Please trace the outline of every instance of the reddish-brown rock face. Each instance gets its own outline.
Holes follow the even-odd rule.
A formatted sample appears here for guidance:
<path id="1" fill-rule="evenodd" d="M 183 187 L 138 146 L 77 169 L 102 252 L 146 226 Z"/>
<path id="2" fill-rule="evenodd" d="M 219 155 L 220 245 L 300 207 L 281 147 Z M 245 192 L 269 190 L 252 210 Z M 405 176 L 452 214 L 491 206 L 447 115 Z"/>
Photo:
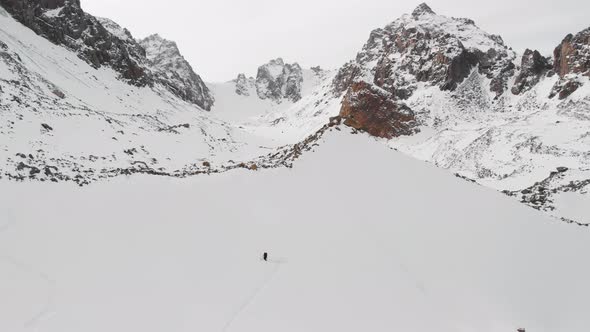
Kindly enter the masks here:
<path id="1" fill-rule="evenodd" d="M 413 134 L 418 131 L 415 116 L 411 109 L 404 104 L 400 103 L 394 101 L 389 93 L 371 84 L 364 82 L 355 82 L 349 89 L 342 102 L 342 107 L 340 113 L 340 117 L 344 120 L 344 124 L 359 130 L 363 130 L 374 136 L 389 139 L 400 136 Z"/>
<path id="2" fill-rule="evenodd" d="M 582 84 L 577 78 L 570 75 L 581 75 L 590 76 L 590 27 L 575 35 L 569 34 L 554 51 L 554 70 L 561 78 L 554 86 L 550 96 L 551 97 L 558 95 L 560 99 L 565 99 L 578 89 Z"/>
<path id="3" fill-rule="evenodd" d="M 569 34 L 554 51 L 554 59 L 555 57 L 554 68 L 555 72 L 561 77 L 571 73 L 576 74 L 584 74 L 590 76 L 590 28 L 588 28 L 575 35 Z"/>

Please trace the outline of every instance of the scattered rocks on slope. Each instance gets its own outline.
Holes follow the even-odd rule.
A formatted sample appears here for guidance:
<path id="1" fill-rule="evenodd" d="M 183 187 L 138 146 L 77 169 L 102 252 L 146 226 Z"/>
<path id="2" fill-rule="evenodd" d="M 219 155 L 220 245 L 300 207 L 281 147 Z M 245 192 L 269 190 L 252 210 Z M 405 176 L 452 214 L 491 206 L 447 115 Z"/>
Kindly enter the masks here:
<path id="1" fill-rule="evenodd" d="M 340 113 L 340 117 L 344 119 L 344 124 L 359 130 L 363 130 L 374 136 L 390 139 L 394 137 L 405 135 L 410 135 L 418 131 L 415 116 L 411 109 L 402 103 L 395 102 L 389 93 L 377 87 L 365 82 L 357 82 L 352 85 L 343 100 Z"/>
<path id="2" fill-rule="evenodd" d="M 549 176 L 542 181 L 538 182 L 527 188 L 517 191 L 503 191 L 506 195 L 519 198 L 521 202 L 541 211 L 550 212 L 556 209 L 554 200 L 554 196 L 564 193 L 570 192 L 577 193 L 586 193 L 590 187 L 590 179 L 584 179 L 568 180 L 567 173 L 570 170 L 566 167 L 558 167 L 555 171 L 551 172 Z M 560 218 L 564 221 L 582 226 L 590 226 L 590 224 L 572 220 L 567 218 Z"/>
<path id="3" fill-rule="evenodd" d="M 303 74 L 302 69 L 297 63 L 291 64 L 285 64 L 283 59 L 279 58 L 259 67 L 256 80 L 256 87 L 259 98 L 264 99 L 270 99 L 277 102 L 280 102 L 285 99 L 295 102 L 301 99 L 301 91 L 303 80 Z"/>
<path id="4" fill-rule="evenodd" d="M 177 96 L 184 100 L 197 105 L 205 110 L 210 111 L 214 101 L 212 94 L 199 75 L 196 74 L 191 66 L 184 58 L 181 54 L 175 42 L 167 40 L 156 34 L 139 41 L 140 45 L 145 48 L 148 61 L 150 67 L 154 73 L 156 81 L 160 83 Z"/>

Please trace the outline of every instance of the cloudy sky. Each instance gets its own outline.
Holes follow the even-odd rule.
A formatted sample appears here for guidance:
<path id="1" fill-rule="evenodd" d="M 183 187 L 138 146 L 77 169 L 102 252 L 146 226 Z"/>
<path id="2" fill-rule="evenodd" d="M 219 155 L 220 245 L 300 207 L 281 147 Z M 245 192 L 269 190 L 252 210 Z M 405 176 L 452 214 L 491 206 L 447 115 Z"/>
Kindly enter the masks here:
<path id="1" fill-rule="evenodd" d="M 175 40 L 183 54 L 206 81 L 225 81 L 235 78 L 240 71 L 250 75 L 255 75 L 257 67 L 272 58 L 281 57 L 290 62 L 297 62 L 306 67 L 318 65 L 328 68 L 336 68 L 353 57 L 365 42 L 371 30 L 385 25 L 405 13 L 411 12 L 421 1 L 369 0 L 214 0 L 81 0 L 84 9 L 95 15 L 111 18 L 131 31 L 136 38 L 158 33 L 168 39 Z M 427 2 L 438 14 L 457 17 L 468 17 L 475 20 L 476 24 L 488 32 L 502 35 L 507 44 L 517 50 L 536 48 L 548 55 L 567 33 L 579 31 L 590 26 L 590 1 L 572 0 L 549 1 L 545 0 L 431 0 Z"/>

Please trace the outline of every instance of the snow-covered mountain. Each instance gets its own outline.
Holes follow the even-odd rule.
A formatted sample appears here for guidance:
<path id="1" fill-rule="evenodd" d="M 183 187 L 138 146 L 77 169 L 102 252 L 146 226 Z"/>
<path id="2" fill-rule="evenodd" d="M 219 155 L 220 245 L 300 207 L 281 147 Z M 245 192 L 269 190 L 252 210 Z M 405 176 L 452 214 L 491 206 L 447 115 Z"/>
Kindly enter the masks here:
<path id="1" fill-rule="evenodd" d="M 553 58 L 544 57 L 535 51 L 528 50 L 519 56 L 498 37 L 483 31 L 471 20 L 438 15 L 423 3 L 411 14 L 405 15 L 383 28 L 372 32 L 367 43 L 354 59 L 342 67 L 334 77 L 330 94 L 320 93 L 297 114 L 279 114 L 268 127 L 278 126 L 281 132 L 291 132 L 302 123 L 319 125 L 332 116 L 339 116 L 346 125 L 386 139 L 389 146 L 452 171 L 463 177 L 502 191 L 532 206 L 564 220 L 590 224 L 590 197 L 588 191 L 590 175 L 590 133 L 589 129 L 590 99 L 590 57 L 587 51 L 590 47 L 587 30 L 566 37 L 556 50 Z"/>
<path id="2" fill-rule="evenodd" d="M 0 51 L 1 167 L 3 178 L 51 181 L 71 180 L 83 184 L 122 174 L 143 173 L 185 177 L 194 174 L 222 172 L 240 167 L 253 169 L 289 165 L 302 145 L 309 147 L 325 127 L 339 123 L 378 137 L 390 147 L 449 170 L 460 176 L 503 192 L 565 221 L 589 224 L 590 142 L 590 62 L 589 29 L 568 36 L 558 45 L 553 56 L 545 56 L 531 49 L 517 55 L 500 37 L 481 30 L 472 20 L 438 15 L 425 3 L 383 28 L 372 31 L 366 44 L 354 59 L 335 71 L 289 64 L 279 58 L 259 67 L 256 78 L 240 74 L 231 82 L 205 84 L 181 54 L 176 44 L 154 35 L 137 42 L 129 31 L 109 20 L 85 14 L 77 0 L 19 2 L 0 0 Z"/>
<path id="3" fill-rule="evenodd" d="M 590 98 L 589 63 L 587 31 L 566 38 L 556 50 L 554 59 L 546 59 L 533 50 L 518 56 L 498 37 L 481 31 L 472 20 L 452 18 L 436 14 L 424 3 L 410 15 L 405 15 L 384 28 L 373 31 L 367 43 L 356 59 L 343 67 L 333 81 L 336 94 L 346 93 L 340 114 L 347 124 L 380 137 L 412 136 L 390 140 L 390 146 L 491 187 L 502 190 L 535 207 L 567 220 L 590 222 L 587 187 L 590 176 L 589 131 Z M 580 210 L 588 217 L 574 218 L 569 211 Z M 577 89 L 568 89 L 569 82 L 576 82 Z M 559 181 L 547 181 L 549 177 L 558 177 Z"/>
<path id="4" fill-rule="evenodd" d="M 103 178 L 138 172 L 181 176 L 213 171 L 208 165 L 233 167 L 252 160 L 268 152 L 266 140 L 260 139 L 237 127 L 210 116 L 195 104 L 182 100 L 157 80 L 151 86 L 138 86 L 131 84 L 112 68 L 107 66 L 95 68 L 71 49 L 54 44 L 13 19 L 4 9 L 0 8 L 0 136 L 1 177 L 11 179 L 32 179 L 44 181 L 73 181 L 79 184 L 84 184 Z"/>
<path id="5" fill-rule="evenodd" d="M 205 84 L 194 69 L 207 64 L 188 64 L 175 43 L 154 35 L 140 41 L 116 22 L 84 13 L 78 0 L 0 0 L 0 332 L 108 331 L 177 332 L 200 331 L 372 331 L 447 332 L 468 331 L 587 332 L 590 320 L 587 310 L 590 297 L 587 229 L 572 225 L 590 225 L 590 29 L 564 37 L 551 57 L 530 49 L 519 55 L 498 37 L 483 31 L 471 20 L 438 15 L 425 3 L 383 28 L 375 30 L 355 58 L 337 70 L 309 69 L 277 59 L 261 66 L 255 78 L 240 74 L 230 82 Z"/>
<path id="6" fill-rule="evenodd" d="M 214 103 L 214 100 L 208 88 L 202 80 L 200 76 L 196 74 L 191 66 L 180 53 L 176 43 L 165 39 L 156 34 L 139 41 L 139 43 L 146 51 L 147 60 L 151 70 L 156 76 L 156 80 L 171 91 L 175 95 L 186 101 L 192 102 L 202 108 L 209 111 Z"/>

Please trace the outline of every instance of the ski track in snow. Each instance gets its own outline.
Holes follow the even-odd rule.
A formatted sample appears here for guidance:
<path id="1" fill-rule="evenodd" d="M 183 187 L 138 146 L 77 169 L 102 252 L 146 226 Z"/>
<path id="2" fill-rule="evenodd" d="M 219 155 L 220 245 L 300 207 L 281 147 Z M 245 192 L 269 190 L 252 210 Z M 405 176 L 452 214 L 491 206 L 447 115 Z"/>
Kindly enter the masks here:
<path id="1" fill-rule="evenodd" d="M 259 287 L 254 290 L 254 291 L 243 303 L 234 313 L 224 326 L 222 332 L 228 331 L 232 325 L 236 320 L 254 301 L 257 297 L 272 281 L 280 269 L 281 265 L 287 262 L 284 260 L 269 260 L 268 262 L 272 263 L 276 266 L 274 268 L 267 278 L 261 283 Z"/>

